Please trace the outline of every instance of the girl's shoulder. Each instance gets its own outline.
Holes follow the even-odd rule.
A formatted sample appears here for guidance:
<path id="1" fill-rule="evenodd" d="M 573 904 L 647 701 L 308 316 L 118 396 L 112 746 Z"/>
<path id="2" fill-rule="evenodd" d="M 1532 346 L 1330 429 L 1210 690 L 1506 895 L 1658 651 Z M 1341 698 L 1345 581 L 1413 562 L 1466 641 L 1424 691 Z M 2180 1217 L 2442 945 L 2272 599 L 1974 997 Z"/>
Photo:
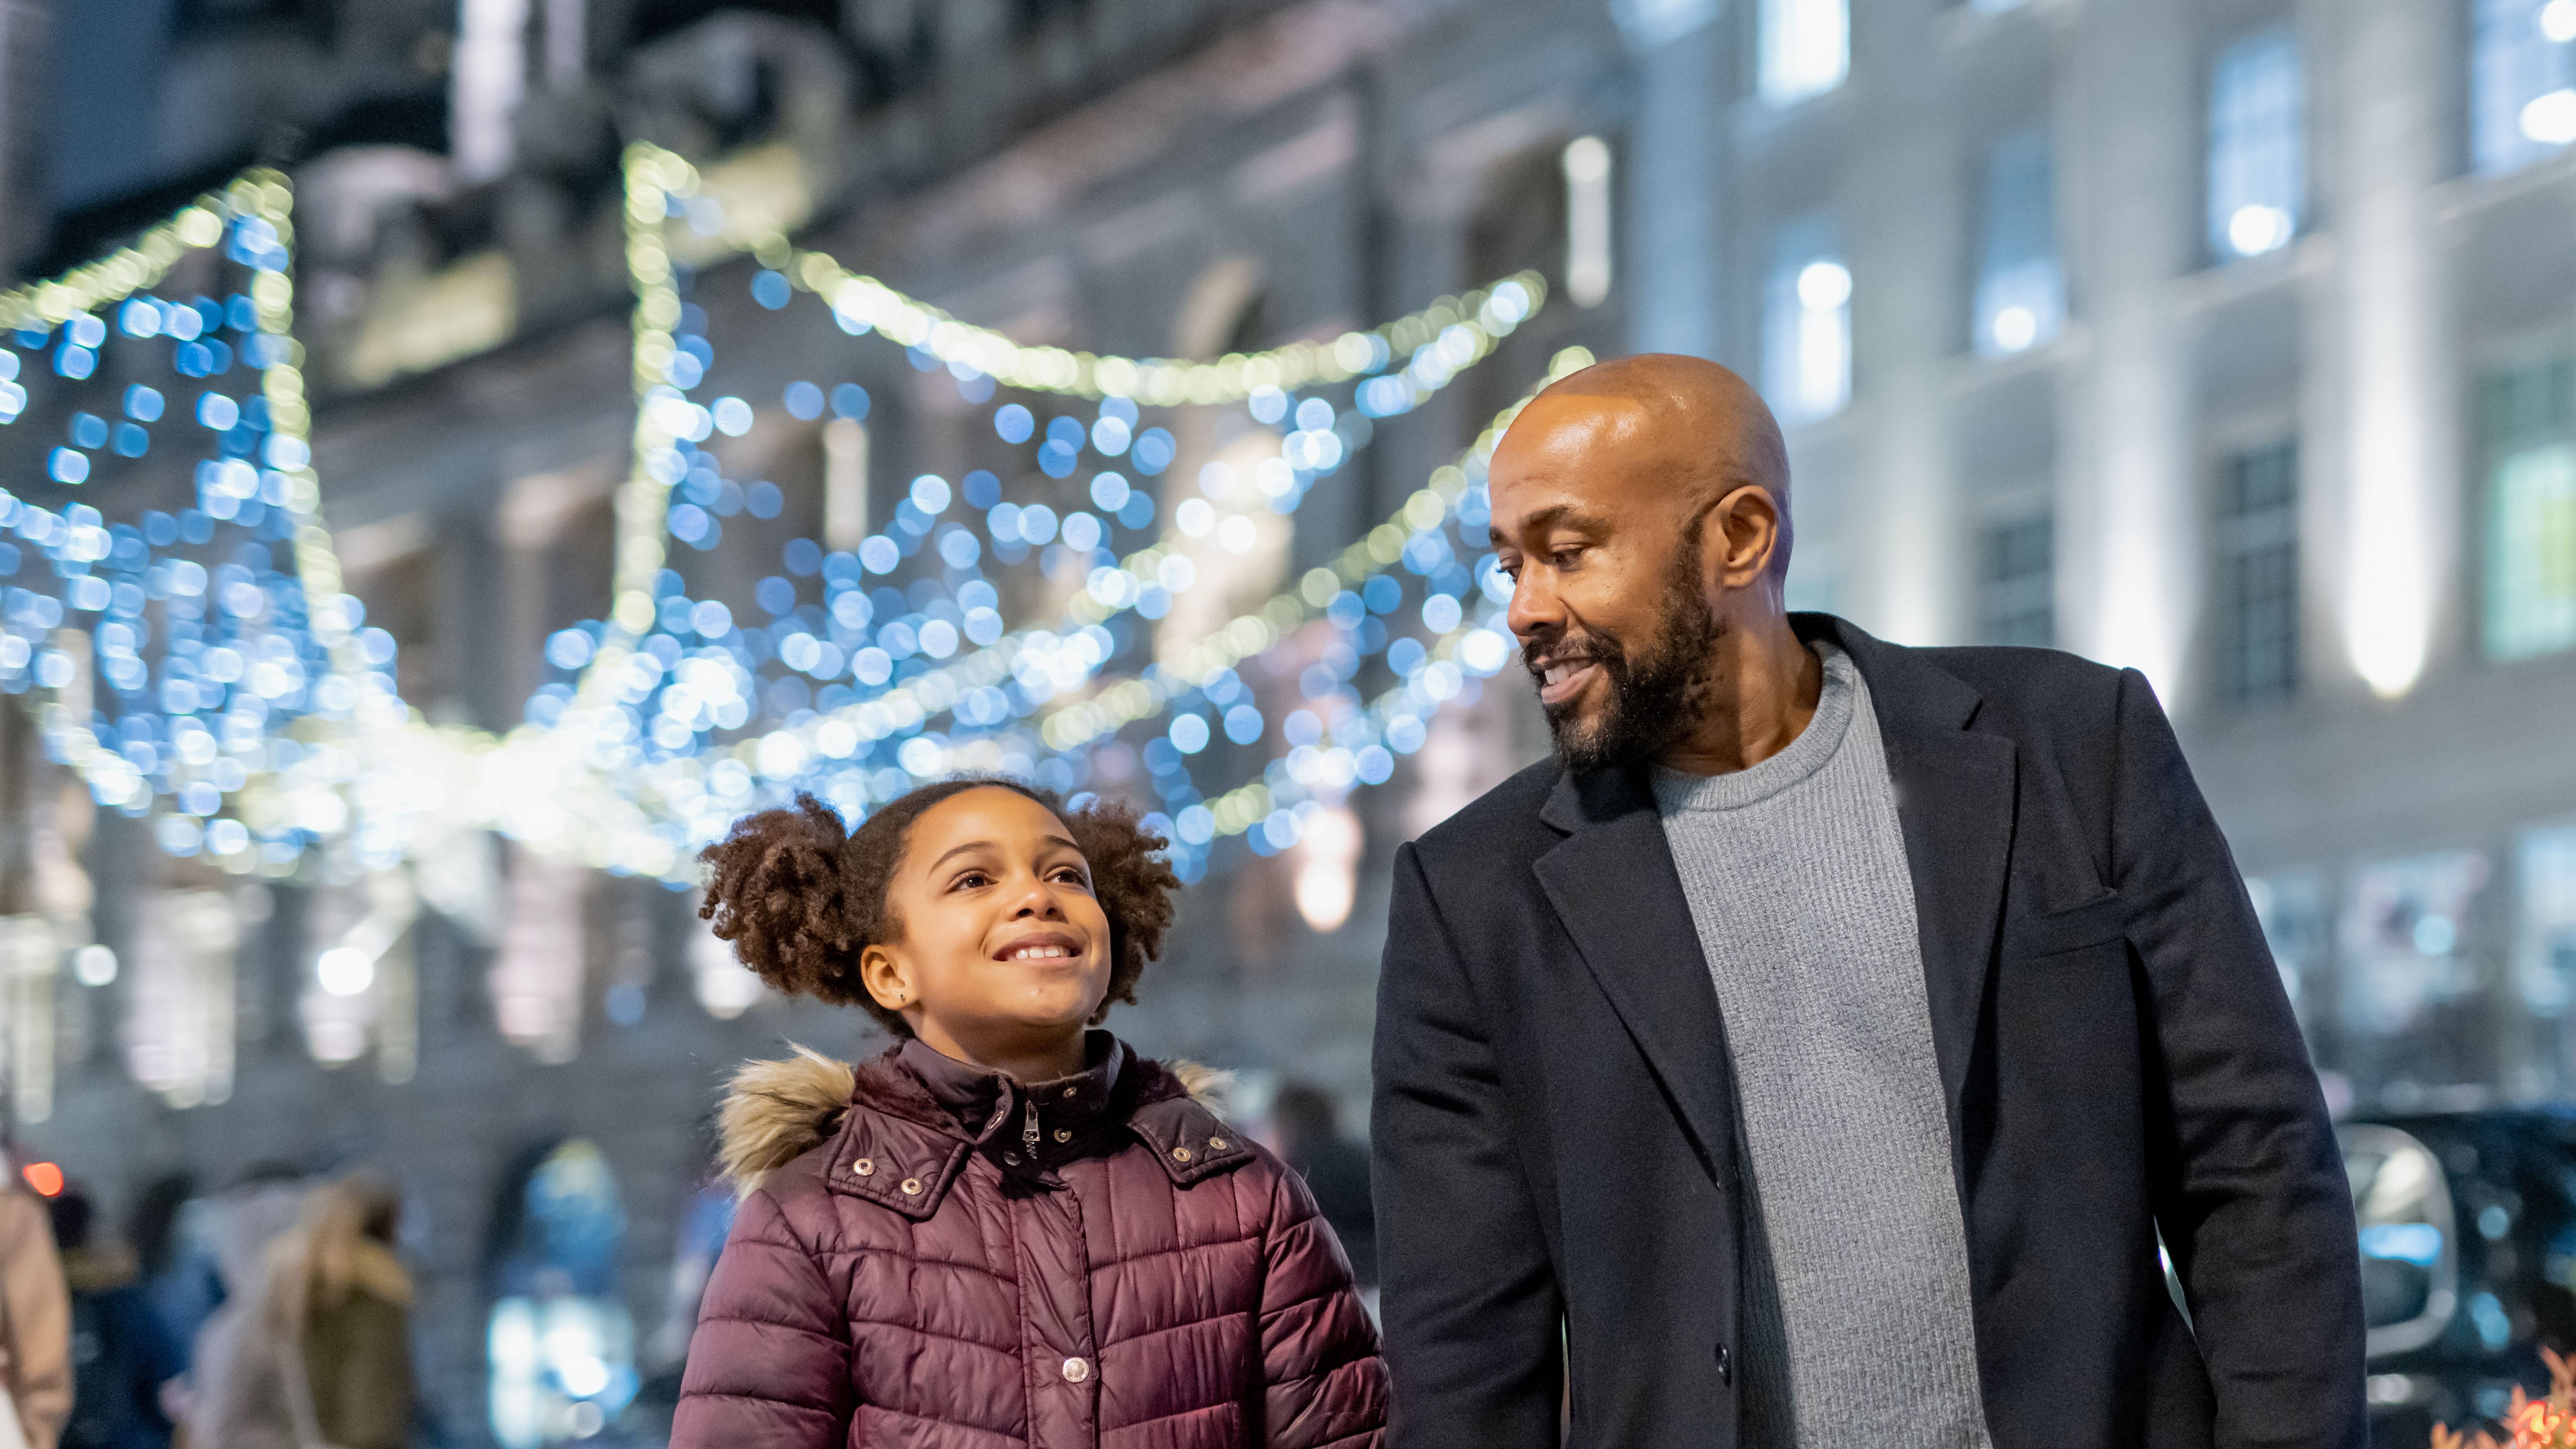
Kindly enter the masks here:
<path id="1" fill-rule="evenodd" d="M 1129 1065 L 1138 1081 L 1126 1124 L 1178 1189 L 1186 1189 L 1221 1176 L 1236 1176 L 1239 1189 L 1267 1194 L 1284 1176 L 1293 1176 L 1277 1158 L 1220 1115 L 1219 1107 L 1229 1076 L 1185 1061 L 1166 1064 L 1139 1057 Z"/>
<path id="2" fill-rule="evenodd" d="M 731 1183 L 738 1196 L 748 1197 L 786 1167 L 831 1140 L 853 1097 L 855 1070 L 851 1065 L 791 1043 L 795 1055 L 783 1059 L 747 1061 L 731 1077 L 719 1114 L 718 1174 Z"/>

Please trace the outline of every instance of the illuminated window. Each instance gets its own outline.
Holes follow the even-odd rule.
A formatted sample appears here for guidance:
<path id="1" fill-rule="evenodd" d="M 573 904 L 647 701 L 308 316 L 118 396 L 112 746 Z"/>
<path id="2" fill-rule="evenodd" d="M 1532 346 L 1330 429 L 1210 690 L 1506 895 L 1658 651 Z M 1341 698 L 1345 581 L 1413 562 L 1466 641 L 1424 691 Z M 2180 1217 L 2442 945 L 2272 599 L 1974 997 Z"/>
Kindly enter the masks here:
<path id="1" fill-rule="evenodd" d="M 2525 832 L 2519 847 L 2519 883 L 2520 927 L 2516 947 L 2515 978 L 2522 1000 L 2536 1015 L 2563 1017 L 2576 1001 L 2576 825 L 2561 825 Z"/>
<path id="2" fill-rule="evenodd" d="M 2217 59 L 2211 83 L 2208 170 L 2209 241 L 2213 251 L 2222 258 L 2251 257 L 2284 247 L 2298 232 L 2304 191 L 2303 91 L 2296 37 L 2287 29 L 2266 32 L 2231 45 Z"/>
<path id="3" fill-rule="evenodd" d="M 2246 877 L 2245 884 L 2285 990 L 2304 1023 L 2310 1008 L 2309 993 L 2304 989 L 2311 978 L 2321 975 L 2326 966 L 2330 916 L 2326 883 L 2322 873 L 2309 871 Z"/>
<path id="4" fill-rule="evenodd" d="M 2576 139 L 2576 56 L 2571 56 L 2571 41 L 2576 41 L 2576 0 L 2477 0 L 2470 83 L 2472 164 L 2478 172 L 2496 174 L 2511 171 L 2543 158 Z"/>
<path id="5" fill-rule="evenodd" d="M 1981 543 L 1979 599 L 1980 640 L 1987 644 L 2049 647 L 2054 644 L 2054 520 L 2051 514 L 2039 514 L 1987 527 Z"/>
<path id="6" fill-rule="evenodd" d="M 1984 235 L 1976 302 L 1976 351 L 1989 357 L 2014 354 L 2049 340 L 2059 331 L 2064 309 L 2064 284 L 2054 225 L 2053 157 L 2047 132 L 2035 129 L 2006 139 L 1994 146 L 1987 163 L 1984 199 Z"/>
<path id="7" fill-rule="evenodd" d="M 1849 60 L 1849 20 L 1846 0 L 1762 0 L 1759 15 L 1759 92 L 1764 102 L 1780 107 L 1835 89 L 1846 79 Z"/>
<path id="8" fill-rule="evenodd" d="M 1837 230 L 1830 217 L 1803 218 L 1782 228 L 1775 245 L 1774 262 L 1766 297 L 1765 383 L 1773 407 L 1784 422 L 1808 421 L 1834 415 L 1848 402 L 1851 385 L 1851 275 L 1840 258 Z"/>
<path id="9" fill-rule="evenodd" d="M 2369 864 L 2354 872 L 2340 927 L 2335 999 L 2349 1074 L 2359 1105 L 2403 1110 L 2420 1103 L 2426 1088 L 2492 1081 L 2496 1036 L 2491 1009 L 2481 994 L 2480 899 L 2489 878 L 2489 860 L 2481 852 L 2447 851 Z"/>
<path id="10" fill-rule="evenodd" d="M 2561 359 L 2491 375 L 2480 388 L 2480 417 L 2486 473 L 2486 644 L 2489 655 L 2502 660 L 2526 657 L 2576 647 L 2576 438 L 2571 438 L 2571 402 L 2576 402 L 2576 362 Z"/>
<path id="11" fill-rule="evenodd" d="M 2231 700 L 2251 703 L 2288 697 L 2299 683 L 2299 599 L 2298 452 L 2294 441 L 2238 454 L 2225 462 L 2220 480 L 2216 543 L 2222 691 Z"/>

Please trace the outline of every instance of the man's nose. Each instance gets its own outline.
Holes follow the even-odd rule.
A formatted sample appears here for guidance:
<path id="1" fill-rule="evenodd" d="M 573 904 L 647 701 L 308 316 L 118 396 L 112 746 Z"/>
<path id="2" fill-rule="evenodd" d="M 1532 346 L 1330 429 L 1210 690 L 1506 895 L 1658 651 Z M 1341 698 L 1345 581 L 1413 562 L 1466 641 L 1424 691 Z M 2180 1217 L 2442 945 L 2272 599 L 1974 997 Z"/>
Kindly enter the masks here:
<path id="1" fill-rule="evenodd" d="M 1525 644 L 1562 626 L 1562 612 L 1554 591 L 1537 569 L 1525 571 L 1515 585 L 1507 612 L 1507 624 L 1513 634 Z"/>

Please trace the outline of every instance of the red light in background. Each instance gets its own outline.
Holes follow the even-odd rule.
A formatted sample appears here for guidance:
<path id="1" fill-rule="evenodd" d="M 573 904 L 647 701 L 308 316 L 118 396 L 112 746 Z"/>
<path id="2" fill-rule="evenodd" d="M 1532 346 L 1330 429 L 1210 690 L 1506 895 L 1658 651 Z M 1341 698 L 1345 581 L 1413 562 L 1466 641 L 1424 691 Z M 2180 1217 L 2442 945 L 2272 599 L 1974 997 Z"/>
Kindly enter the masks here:
<path id="1" fill-rule="evenodd" d="M 29 1187 L 42 1196 L 49 1198 L 57 1196 L 64 1190 L 65 1177 L 61 1168 L 52 1161 L 31 1163 L 23 1169 L 23 1176 Z"/>

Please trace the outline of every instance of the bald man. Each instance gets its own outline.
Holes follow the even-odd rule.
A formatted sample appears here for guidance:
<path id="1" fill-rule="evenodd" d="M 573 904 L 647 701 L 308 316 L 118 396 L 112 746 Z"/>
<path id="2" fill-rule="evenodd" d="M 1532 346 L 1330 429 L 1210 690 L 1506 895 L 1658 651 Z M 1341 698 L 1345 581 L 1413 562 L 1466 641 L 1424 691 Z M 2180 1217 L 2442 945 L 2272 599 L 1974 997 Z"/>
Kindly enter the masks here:
<path id="1" fill-rule="evenodd" d="M 2354 1221 L 2331 1123 L 2247 895 L 2145 678 L 2047 650 L 1898 648 L 1831 616 L 1785 613 L 1790 479 L 1778 427 L 1751 388 L 1714 363 L 1653 355 L 1590 367 L 1546 389 L 1512 424 L 1489 470 L 1492 542 L 1515 585 L 1509 617 L 1552 730 L 1556 751 L 1399 852 L 1376 1035 L 1375 1179 L 1396 1449 L 1728 1449 L 2077 1449 L 2364 1445 L 2363 1340 Z M 2158 1261 L 2161 1235 L 2190 1313 L 2177 1311 Z"/>

